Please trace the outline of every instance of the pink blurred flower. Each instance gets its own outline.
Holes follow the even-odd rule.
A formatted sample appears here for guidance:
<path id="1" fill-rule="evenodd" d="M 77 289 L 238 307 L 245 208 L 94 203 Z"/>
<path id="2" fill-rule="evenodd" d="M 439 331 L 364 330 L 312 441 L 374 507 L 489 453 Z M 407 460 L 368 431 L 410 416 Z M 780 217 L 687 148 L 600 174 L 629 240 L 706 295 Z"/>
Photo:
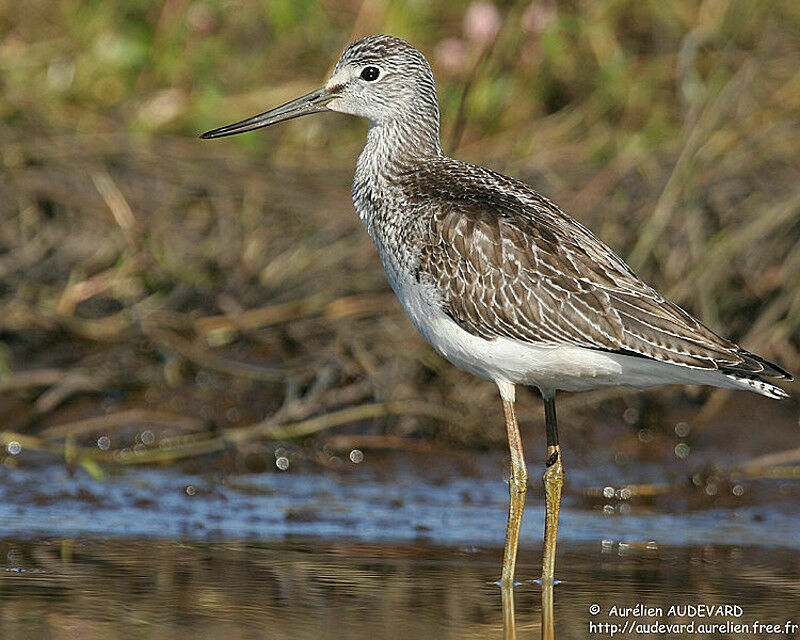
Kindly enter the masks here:
<path id="1" fill-rule="evenodd" d="M 490 2 L 476 0 L 470 4 L 465 14 L 463 22 L 463 32 L 468 41 L 481 45 L 484 45 L 492 41 L 500 29 L 502 21 L 500 13 L 496 7 Z"/>
<path id="2" fill-rule="evenodd" d="M 452 76 L 457 75 L 464 71 L 467 65 L 468 55 L 467 47 L 463 40 L 456 38 L 448 38 L 439 42 L 435 47 L 434 54 L 437 69 L 445 75 Z"/>
<path id="3" fill-rule="evenodd" d="M 557 8 L 553 5 L 535 0 L 525 10 L 522 17 L 522 26 L 524 30 L 531 34 L 538 34 L 547 28 L 557 17 Z"/>

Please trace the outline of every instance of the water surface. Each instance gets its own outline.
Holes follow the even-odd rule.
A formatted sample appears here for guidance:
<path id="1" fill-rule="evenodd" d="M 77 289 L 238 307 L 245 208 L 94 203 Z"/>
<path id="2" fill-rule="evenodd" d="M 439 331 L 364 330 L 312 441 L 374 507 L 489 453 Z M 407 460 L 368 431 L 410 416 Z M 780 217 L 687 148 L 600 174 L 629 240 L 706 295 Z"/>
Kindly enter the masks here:
<path id="1" fill-rule="evenodd" d="M 6 640 L 79 638 L 86 640 L 113 638 L 339 639 L 356 638 L 407 639 L 503 638 L 500 589 L 492 583 L 499 555 L 496 549 L 433 546 L 425 544 L 379 545 L 290 540 L 278 544 L 181 542 L 177 541 L 68 539 L 33 542 L 6 541 L 0 545 L 0 636 Z M 794 551 L 738 547 L 631 547 L 616 544 L 563 544 L 558 563 L 564 581 L 556 586 L 555 609 L 557 638 L 609 637 L 608 633 L 591 630 L 590 623 L 620 623 L 635 616 L 607 616 L 612 607 L 662 607 L 691 604 L 733 604 L 742 607 L 741 615 L 714 618 L 750 624 L 755 620 L 780 622 L 799 617 L 796 604 L 800 599 L 800 564 Z M 534 583 L 516 587 L 517 639 L 540 637 L 540 590 Z M 764 637 L 736 633 L 711 636 L 652 635 L 656 637 Z M 519 568 L 521 575 L 533 575 L 537 567 L 526 559 Z M 663 618 L 642 615 L 639 622 L 651 624 Z M 591 615 L 590 606 L 600 605 L 600 613 Z M 692 618 L 677 616 L 672 620 L 688 622 Z M 800 637 L 796 633 L 774 637 Z"/>
<path id="2" fill-rule="evenodd" d="M 285 472 L 276 470 L 284 451 L 276 445 L 274 471 L 234 473 L 222 457 L 200 459 L 184 466 L 108 468 L 103 482 L 30 450 L 6 458 L 0 469 L 0 640 L 78 639 L 393 639 L 508 638 L 498 580 L 508 497 L 505 451 L 434 449 L 425 454 L 368 450 L 356 456 L 332 452 L 320 463 L 296 455 Z M 736 426 L 728 419 L 692 432 L 690 456 L 676 455 L 684 440 L 660 435 L 645 439 L 598 422 L 590 430 L 564 429 L 567 474 L 559 534 L 554 611 L 556 638 L 800 638 L 792 624 L 800 623 L 800 487 L 792 466 L 770 467 L 756 475 L 735 471 L 740 461 L 797 446 L 796 417 L 782 415 L 765 428 L 739 412 Z M 532 483 L 523 525 L 514 599 L 517 638 L 540 638 L 541 588 L 533 582 L 540 571 L 544 495 L 531 462 Z M 672 632 L 651 625 L 702 624 L 729 625 L 712 632 Z M 697 615 L 699 605 L 728 607 L 729 613 L 709 618 Z M 780 632 L 753 631 L 755 622 L 782 626 Z M 644 625 L 637 631 L 623 630 L 624 624 Z"/>

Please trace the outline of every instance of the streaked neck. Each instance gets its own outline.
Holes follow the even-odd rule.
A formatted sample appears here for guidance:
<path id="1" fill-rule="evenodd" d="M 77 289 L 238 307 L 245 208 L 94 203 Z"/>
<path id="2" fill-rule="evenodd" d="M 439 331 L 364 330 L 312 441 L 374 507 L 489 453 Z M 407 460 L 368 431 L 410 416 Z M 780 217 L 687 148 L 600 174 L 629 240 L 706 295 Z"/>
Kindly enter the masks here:
<path id="1" fill-rule="evenodd" d="M 438 107 L 427 105 L 423 113 L 413 113 L 406 117 L 400 117 L 380 123 L 370 123 L 366 143 L 358 162 L 356 177 L 371 178 L 390 177 L 406 171 L 416 163 L 427 158 L 442 156 L 442 151 L 439 136 L 439 120 Z"/>

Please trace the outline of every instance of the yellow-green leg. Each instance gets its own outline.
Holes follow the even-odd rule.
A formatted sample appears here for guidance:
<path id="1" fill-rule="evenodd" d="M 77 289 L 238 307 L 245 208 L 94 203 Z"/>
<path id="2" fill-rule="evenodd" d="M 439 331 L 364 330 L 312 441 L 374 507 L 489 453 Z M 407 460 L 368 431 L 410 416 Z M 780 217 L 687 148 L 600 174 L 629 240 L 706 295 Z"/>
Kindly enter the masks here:
<path id="1" fill-rule="evenodd" d="M 514 408 L 514 386 L 509 383 L 498 383 L 503 403 L 510 452 L 511 468 L 509 483 L 510 497 L 509 510 L 501 579 L 501 586 L 513 586 L 516 560 L 520 530 L 524 509 L 528 483 L 528 478 L 520 435 Z"/>
<path id="2" fill-rule="evenodd" d="M 543 478 L 546 501 L 546 507 L 542 575 L 542 583 L 552 582 L 554 578 L 555 555 L 560 506 L 564 475 L 561 452 L 558 439 L 555 403 L 555 395 L 551 393 L 543 393 L 547 447 L 546 469 Z"/>
<path id="3" fill-rule="evenodd" d="M 548 447 L 547 465 L 543 478 L 546 502 L 542 572 L 542 582 L 552 583 L 554 579 L 554 571 L 557 535 L 561 497 L 564 475 L 560 447 L 556 445 Z"/>
<path id="4" fill-rule="evenodd" d="M 558 442 L 557 425 L 555 409 L 555 398 L 553 394 L 543 394 L 544 401 L 547 444 L 546 470 L 543 476 L 546 504 L 543 557 L 542 562 L 542 640 L 550 640 L 554 639 L 553 592 L 557 534 L 564 473 L 560 446 Z"/>

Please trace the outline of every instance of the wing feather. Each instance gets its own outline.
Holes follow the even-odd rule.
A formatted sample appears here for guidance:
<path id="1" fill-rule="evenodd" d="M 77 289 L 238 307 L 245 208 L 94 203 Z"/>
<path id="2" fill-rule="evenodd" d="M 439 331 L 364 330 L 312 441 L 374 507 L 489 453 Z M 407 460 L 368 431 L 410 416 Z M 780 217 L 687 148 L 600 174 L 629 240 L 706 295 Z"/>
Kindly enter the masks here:
<path id="1" fill-rule="evenodd" d="M 787 372 L 721 337 L 640 280 L 620 258 L 589 231 L 527 185 L 488 170 L 442 158 L 443 167 L 433 162 L 406 176 L 405 188 L 419 196 L 418 202 L 437 202 L 435 212 L 419 217 L 426 222 L 417 241 L 419 252 L 418 276 L 440 289 L 445 312 L 466 331 L 490 340 L 501 336 L 538 344 L 567 344 L 643 357 L 684 366 L 787 378 Z"/>

